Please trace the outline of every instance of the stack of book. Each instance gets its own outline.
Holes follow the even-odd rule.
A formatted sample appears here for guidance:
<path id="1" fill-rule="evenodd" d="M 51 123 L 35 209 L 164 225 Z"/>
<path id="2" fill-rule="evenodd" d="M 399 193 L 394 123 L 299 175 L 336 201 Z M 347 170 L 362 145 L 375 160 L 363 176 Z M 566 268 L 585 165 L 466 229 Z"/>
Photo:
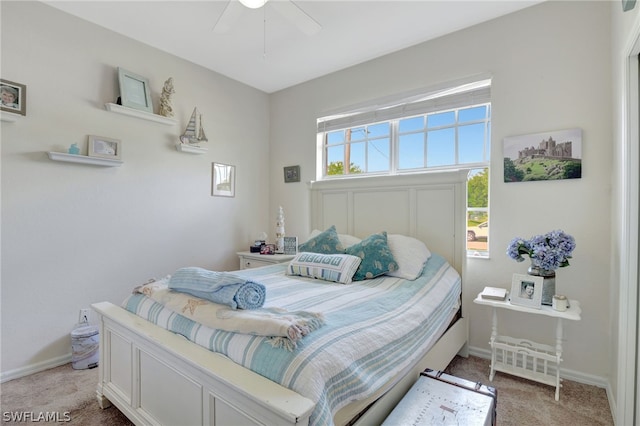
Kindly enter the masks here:
<path id="1" fill-rule="evenodd" d="M 485 287 L 483 291 L 481 292 L 480 296 L 484 299 L 496 300 L 500 300 L 505 301 L 507 294 L 507 290 L 503 288 L 489 287 Z"/>

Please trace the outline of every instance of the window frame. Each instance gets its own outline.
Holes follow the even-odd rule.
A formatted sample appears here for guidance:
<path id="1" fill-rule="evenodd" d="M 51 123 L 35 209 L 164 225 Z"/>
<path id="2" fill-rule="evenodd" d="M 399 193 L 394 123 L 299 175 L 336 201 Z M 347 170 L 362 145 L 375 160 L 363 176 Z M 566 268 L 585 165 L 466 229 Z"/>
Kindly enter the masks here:
<path id="1" fill-rule="evenodd" d="M 317 120 L 317 163 L 316 176 L 318 180 L 327 180 L 373 176 L 411 174 L 454 169 L 476 169 L 490 166 L 491 120 L 492 110 L 490 93 L 491 79 L 477 81 L 393 101 L 377 102 L 350 111 L 322 117 Z M 364 143 L 363 164 L 357 164 L 365 169 L 361 173 L 349 173 L 352 157 L 346 153 L 352 151 L 346 147 L 354 147 L 353 142 L 343 134 L 341 142 L 334 144 L 329 144 L 329 138 L 332 133 L 339 132 L 345 133 L 354 129 L 376 126 L 388 122 L 389 133 L 385 136 L 388 142 L 388 167 L 381 171 L 368 171 L 370 164 L 368 156 L 371 140 L 367 137 L 355 143 Z M 453 164 L 428 165 L 429 133 L 440 129 L 453 129 L 453 154 L 454 160 Z M 482 156 L 484 161 L 460 163 L 461 148 L 460 129 L 468 126 L 483 124 L 483 137 Z M 423 145 L 422 167 L 400 168 L 401 137 L 410 134 L 422 135 Z M 331 147 L 342 147 L 343 174 L 328 175 L 330 151 Z M 454 111 L 454 123 L 430 128 L 428 122 L 429 116 Z M 423 116 L 423 128 L 417 131 L 400 133 L 400 124 L 402 120 L 410 119 Z M 460 111 L 484 106 L 485 113 L 483 118 L 470 120 L 460 123 Z"/>

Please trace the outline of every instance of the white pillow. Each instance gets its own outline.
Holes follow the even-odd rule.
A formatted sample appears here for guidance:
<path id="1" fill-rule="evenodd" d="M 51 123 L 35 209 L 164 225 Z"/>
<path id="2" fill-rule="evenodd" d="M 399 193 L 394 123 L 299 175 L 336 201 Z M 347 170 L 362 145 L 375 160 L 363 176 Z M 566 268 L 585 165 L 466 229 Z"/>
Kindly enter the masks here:
<path id="1" fill-rule="evenodd" d="M 386 275 L 395 277 L 404 278 L 410 280 L 414 280 L 421 275 L 425 263 L 431 256 L 431 252 L 423 242 L 414 238 L 398 234 L 389 234 L 387 237 L 387 243 L 399 268 L 394 271 L 387 272 Z"/>
<path id="2" fill-rule="evenodd" d="M 362 241 L 363 240 L 359 238 L 348 234 L 338 234 L 338 238 L 345 249 L 349 247 Z M 320 234 L 322 231 L 314 229 L 311 233 L 307 239 L 307 241 L 310 240 Z"/>
<path id="3" fill-rule="evenodd" d="M 296 255 L 291 261 L 287 267 L 286 274 L 290 275 L 307 277 L 345 284 L 352 283 L 352 278 L 361 263 L 361 257 L 344 254 L 323 254 L 317 253 L 303 252 Z"/>

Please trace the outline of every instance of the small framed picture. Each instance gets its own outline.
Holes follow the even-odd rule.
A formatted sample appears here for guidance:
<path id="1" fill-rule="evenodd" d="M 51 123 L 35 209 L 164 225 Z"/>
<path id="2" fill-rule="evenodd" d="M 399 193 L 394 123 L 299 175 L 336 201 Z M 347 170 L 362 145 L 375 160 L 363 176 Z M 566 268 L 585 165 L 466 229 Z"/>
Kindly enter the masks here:
<path id="1" fill-rule="evenodd" d="M 212 165 L 212 196 L 235 197 L 235 166 L 214 162 Z"/>
<path id="2" fill-rule="evenodd" d="M 275 254 L 275 244 L 266 244 L 262 245 L 260 250 L 260 254 L 267 255 L 271 255 Z"/>
<path id="3" fill-rule="evenodd" d="M 293 255 L 297 254 L 298 238 L 296 237 L 285 237 L 287 236 L 283 237 L 284 249 L 283 254 L 288 255 Z"/>
<path id="4" fill-rule="evenodd" d="M 153 114 L 153 108 L 152 104 L 148 79 L 118 67 L 118 75 L 120 90 L 120 101 L 123 106 L 148 112 Z"/>
<path id="5" fill-rule="evenodd" d="M 285 183 L 296 182 L 300 182 L 300 167 L 301 166 L 298 165 L 294 166 L 288 166 L 284 167 L 284 181 Z"/>
<path id="6" fill-rule="evenodd" d="M 0 79 L 1 102 L 1 106 L 0 110 L 7 112 L 14 113 L 22 115 L 26 115 L 26 87 L 25 85 L 2 79 Z"/>
<path id="7" fill-rule="evenodd" d="M 90 135 L 88 143 L 88 156 L 93 157 L 98 157 L 116 160 L 121 160 L 121 141 L 119 140 L 100 136 Z"/>
<path id="8" fill-rule="evenodd" d="M 524 306 L 536 309 L 541 309 L 541 305 L 543 288 L 543 284 L 544 278 L 540 276 L 536 276 L 521 274 L 514 274 L 512 280 L 511 294 L 510 299 L 512 304 L 517 305 Z"/>

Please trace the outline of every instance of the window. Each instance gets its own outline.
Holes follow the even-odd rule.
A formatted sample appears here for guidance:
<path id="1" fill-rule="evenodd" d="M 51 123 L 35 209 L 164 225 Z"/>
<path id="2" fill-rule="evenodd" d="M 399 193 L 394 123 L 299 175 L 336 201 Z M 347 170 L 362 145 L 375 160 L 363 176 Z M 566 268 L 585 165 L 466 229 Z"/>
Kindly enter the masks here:
<path id="1" fill-rule="evenodd" d="M 491 109 L 490 98 L 490 80 L 481 81 L 412 98 L 322 118 L 318 120 L 318 139 L 322 149 L 322 168 L 318 174 L 320 179 L 344 178 L 353 175 L 369 175 L 413 173 L 437 169 L 466 167 L 470 168 L 487 166 L 489 162 Z"/>
<path id="2" fill-rule="evenodd" d="M 461 168 L 469 169 L 467 208 L 467 254 L 476 257 L 488 257 L 489 208 L 488 199 L 488 183 L 490 156 L 490 135 L 491 123 L 490 80 L 482 80 L 424 94 L 378 102 L 345 112 L 318 119 L 318 151 L 323 157 L 318 163 L 317 179 L 328 179 L 358 177 L 373 175 L 392 175 Z"/>
<path id="3" fill-rule="evenodd" d="M 467 183 L 467 255 L 474 257 L 488 257 L 489 255 L 489 182 L 489 167 L 481 169 L 476 169 L 469 172 Z"/>

